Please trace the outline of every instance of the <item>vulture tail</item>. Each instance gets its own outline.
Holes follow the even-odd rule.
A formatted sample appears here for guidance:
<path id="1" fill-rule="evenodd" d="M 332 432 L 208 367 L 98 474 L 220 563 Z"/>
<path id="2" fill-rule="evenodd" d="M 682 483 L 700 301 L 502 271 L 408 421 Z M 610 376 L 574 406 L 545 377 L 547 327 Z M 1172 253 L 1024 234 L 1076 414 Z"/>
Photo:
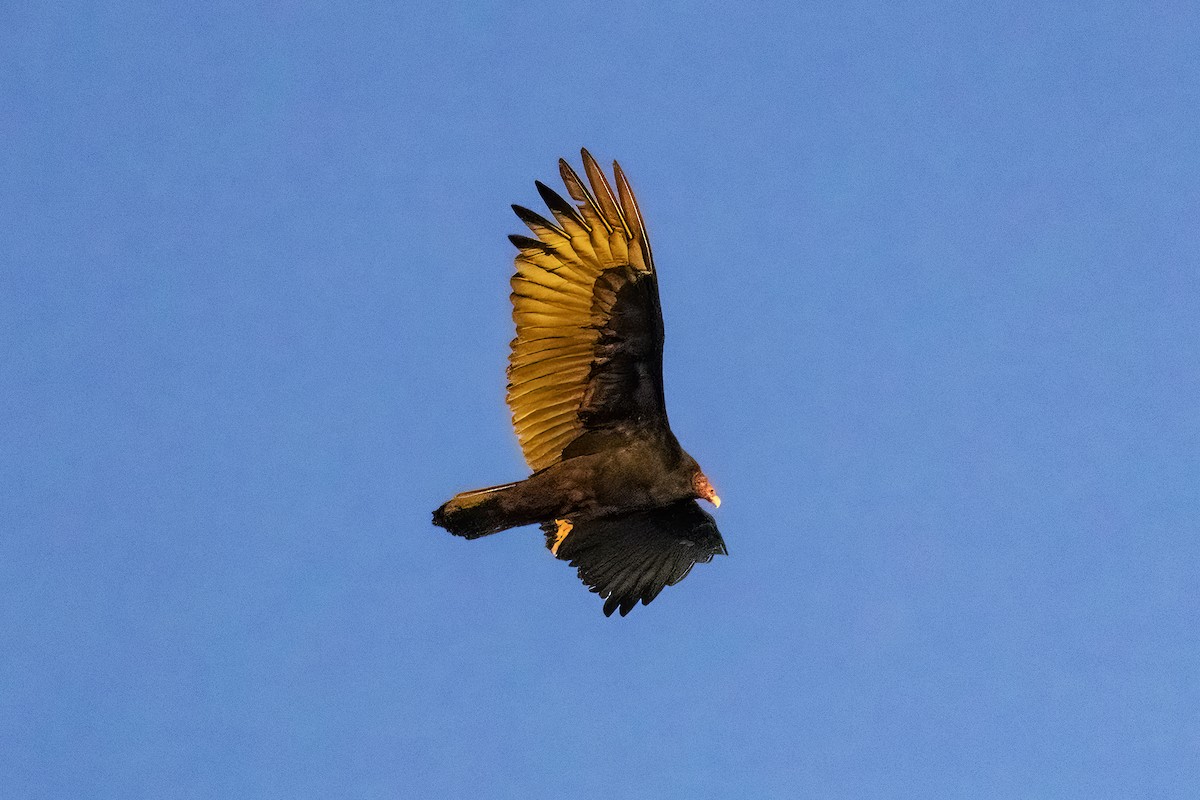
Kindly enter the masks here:
<path id="1" fill-rule="evenodd" d="M 516 496 L 520 494 L 519 483 L 512 483 L 460 493 L 433 512 L 433 523 L 458 536 L 473 539 L 496 533 L 515 526 L 527 524 L 536 520 L 525 519 L 518 513 L 514 513 Z"/>

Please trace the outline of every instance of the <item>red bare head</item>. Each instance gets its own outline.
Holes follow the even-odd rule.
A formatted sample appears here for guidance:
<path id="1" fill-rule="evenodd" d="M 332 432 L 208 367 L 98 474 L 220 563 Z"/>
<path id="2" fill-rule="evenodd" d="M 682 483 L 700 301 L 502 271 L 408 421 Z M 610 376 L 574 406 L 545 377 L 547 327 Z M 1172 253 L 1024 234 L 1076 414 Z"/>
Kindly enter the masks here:
<path id="1" fill-rule="evenodd" d="M 693 487 L 697 498 L 704 499 L 710 502 L 716 507 L 720 506 L 721 501 L 714 488 L 706 476 L 702 472 L 697 471 L 693 479 Z"/>

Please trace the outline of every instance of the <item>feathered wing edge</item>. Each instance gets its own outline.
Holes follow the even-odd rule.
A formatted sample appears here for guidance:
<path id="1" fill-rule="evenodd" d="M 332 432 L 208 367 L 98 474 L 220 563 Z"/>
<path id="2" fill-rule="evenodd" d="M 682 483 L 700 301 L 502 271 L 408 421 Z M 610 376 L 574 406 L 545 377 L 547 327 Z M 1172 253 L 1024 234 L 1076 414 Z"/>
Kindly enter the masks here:
<path id="1" fill-rule="evenodd" d="M 664 588 L 682 581 L 696 564 L 709 562 L 716 555 L 727 555 L 727 549 L 713 519 L 694 500 L 683 500 L 665 507 L 566 525 L 544 524 L 548 545 L 557 557 L 575 567 L 582 582 L 605 599 L 604 612 L 607 617 L 617 610 L 624 617 L 638 602 L 649 604 Z"/>

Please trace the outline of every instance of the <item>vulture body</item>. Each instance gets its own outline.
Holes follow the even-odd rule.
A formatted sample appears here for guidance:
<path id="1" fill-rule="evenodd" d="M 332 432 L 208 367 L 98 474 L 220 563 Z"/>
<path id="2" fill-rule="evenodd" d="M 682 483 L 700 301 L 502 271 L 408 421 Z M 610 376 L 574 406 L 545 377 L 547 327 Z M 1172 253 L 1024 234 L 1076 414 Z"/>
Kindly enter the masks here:
<path id="1" fill-rule="evenodd" d="M 589 152 L 581 151 L 590 189 L 564 160 L 559 161 L 560 174 L 576 206 L 540 182 L 535 183 L 554 220 L 517 205 L 512 208 L 536 237 L 509 236 L 518 251 L 511 297 L 517 332 L 509 359 L 507 400 L 521 448 L 534 474 L 522 481 L 458 494 L 434 512 L 433 523 L 470 540 L 521 525 L 541 524 L 551 553 L 575 566 L 582 581 L 605 599 L 604 612 L 627 614 L 638 602 L 649 603 L 666 586 L 682 580 L 693 566 L 727 550 L 712 518 L 695 501 L 721 502 L 696 461 L 682 449 L 669 427 L 662 384 L 663 327 L 656 274 L 642 216 L 624 174 L 615 162 L 616 193 Z"/>

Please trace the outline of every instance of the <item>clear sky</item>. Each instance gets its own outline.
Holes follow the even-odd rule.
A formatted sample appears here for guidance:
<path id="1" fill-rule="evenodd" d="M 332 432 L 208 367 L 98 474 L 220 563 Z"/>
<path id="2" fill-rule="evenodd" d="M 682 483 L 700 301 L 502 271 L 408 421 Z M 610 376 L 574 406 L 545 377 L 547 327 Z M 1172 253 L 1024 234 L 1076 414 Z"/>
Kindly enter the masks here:
<path id="1" fill-rule="evenodd" d="M 849 3 L 437 4 L 4 4 L 0 32 L 0 796 L 16 798 L 677 798 L 1196 797 L 1200 776 L 1200 16 L 1196 3 Z M 531 527 L 468 543 L 431 526 L 430 511 L 454 492 L 526 475 L 503 401 L 515 202 L 539 208 L 534 179 L 558 185 L 555 161 L 583 147 L 623 164 L 642 202 L 658 264 L 667 332 L 665 382 L 673 427 L 725 500 L 716 516 L 730 551 L 625 619 L 610 618 Z"/>

